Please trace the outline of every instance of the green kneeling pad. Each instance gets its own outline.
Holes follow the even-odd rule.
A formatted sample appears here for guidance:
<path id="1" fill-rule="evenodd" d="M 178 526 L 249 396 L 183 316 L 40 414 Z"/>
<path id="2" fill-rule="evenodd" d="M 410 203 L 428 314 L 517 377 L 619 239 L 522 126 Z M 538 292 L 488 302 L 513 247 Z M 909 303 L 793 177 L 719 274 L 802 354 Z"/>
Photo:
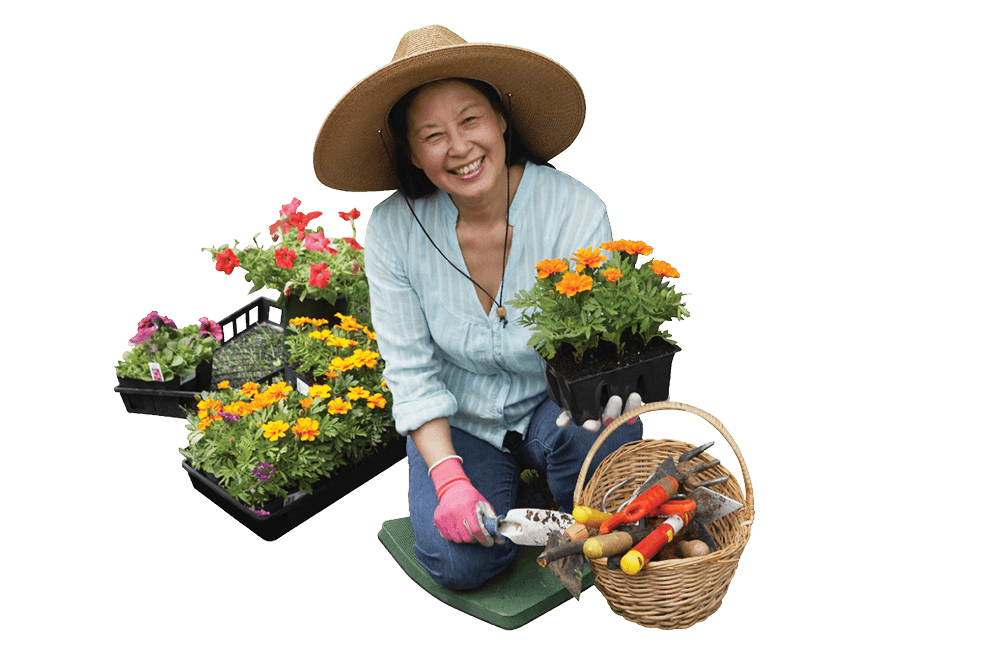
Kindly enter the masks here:
<path id="1" fill-rule="evenodd" d="M 467 591 L 452 591 L 437 584 L 418 562 L 413 551 L 415 539 L 409 517 L 385 521 L 378 535 L 379 539 L 407 575 L 429 593 L 450 606 L 503 629 L 516 629 L 573 597 L 549 570 L 538 565 L 536 559 L 544 548 L 520 546 L 514 564 L 505 571 L 478 588 Z M 594 575 L 585 564 L 582 588 L 585 590 L 594 583 Z"/>

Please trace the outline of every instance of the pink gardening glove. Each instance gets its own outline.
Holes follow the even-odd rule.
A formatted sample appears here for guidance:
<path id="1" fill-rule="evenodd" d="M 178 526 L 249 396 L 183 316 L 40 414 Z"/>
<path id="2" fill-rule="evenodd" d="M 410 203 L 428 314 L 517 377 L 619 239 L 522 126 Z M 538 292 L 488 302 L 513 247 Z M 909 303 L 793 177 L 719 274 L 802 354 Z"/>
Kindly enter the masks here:
<path id="1" fill-rule="evenodd" d="M 447 459 L 435 465 L 430 472 L 440 502 L 434 514 L 435 525 L 443 537 L 450 541 L 460 543 L 471 543 L 474 539 L 484 546 L 493 546 L 494 538 L 486 532 L 477 509 L 495 517 L 494 509 L 475 488 L 465 474 L 459 459 Z"/>

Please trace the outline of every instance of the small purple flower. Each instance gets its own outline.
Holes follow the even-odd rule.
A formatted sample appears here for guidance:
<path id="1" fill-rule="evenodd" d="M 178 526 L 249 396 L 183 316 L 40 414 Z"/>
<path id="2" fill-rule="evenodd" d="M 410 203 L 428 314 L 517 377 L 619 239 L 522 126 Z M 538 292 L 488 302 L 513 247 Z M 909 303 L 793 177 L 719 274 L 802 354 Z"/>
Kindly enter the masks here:
<path id="1" fill-rule="evenodd" d="M 262 509 L 257 509 L 259 510 L 252 510 L 253 513 L 259 516 L 269 516 L 270 512 L 266 510 Z"/>
<path id="2" fill-rule="evenodd" d="M 231 413 L 223 409 L 221 412 L 222 419 L 232 422 L 238 421 L 240 418 L 240 416 L 234 413 Z"/>
<path id="3" fill-rule="evenodd" d="M 252 472 L 262 483 L 268 481 L 274 477 L 274 467 L 267 462 L 261 461 Z"/>

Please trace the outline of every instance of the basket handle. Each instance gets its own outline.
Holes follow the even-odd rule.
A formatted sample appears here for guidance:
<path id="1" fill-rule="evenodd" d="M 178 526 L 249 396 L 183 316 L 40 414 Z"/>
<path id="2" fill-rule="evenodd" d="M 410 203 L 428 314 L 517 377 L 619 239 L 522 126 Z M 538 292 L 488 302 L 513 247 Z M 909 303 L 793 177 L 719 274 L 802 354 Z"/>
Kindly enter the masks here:
<path id="1" fill-rule="evenodd" d="M 675 402 L 662 401 L 645 404 L 622 414 L 604 429 L 593 445 L 582 465 L 574 492 L 574 504 L 579 504 L 582 498 L 582 494 L 586 473 L 595 454 L 607 438 L 618 426 L 647 412 L 662 410 L 677 410 L 692 413 L 702 418 L 719 431 L 733 450 L 739 462 L 743 477 L 746 501 L 746 507 L 749 511 L 747 525 L 752 524 L 753 518 L 753 489 L 747 466 L 740 450 L 731 435 L 725 427 L 717 418 L 698 408 L 686 404 Z"/>

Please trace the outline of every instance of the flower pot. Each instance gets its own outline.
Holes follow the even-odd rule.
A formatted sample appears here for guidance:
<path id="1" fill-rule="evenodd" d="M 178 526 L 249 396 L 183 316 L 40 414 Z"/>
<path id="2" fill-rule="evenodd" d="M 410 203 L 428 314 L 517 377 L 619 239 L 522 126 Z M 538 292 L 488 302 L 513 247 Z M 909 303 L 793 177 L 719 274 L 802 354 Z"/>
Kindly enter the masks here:
<path id="1" fill-rule="evenodd" d="M 178 376 L 167 382 L 156 382 L 118 376 L 118 384 L 115 388 L 116 393 L 120 394 L 127 411 L 133 413 L 182 418 L 186 417 L 185 410 L 196 409 L 200 392 L 210 388 L 212 380 L 212 360 L 201 362 L 194 372 L 182 378 Z"/>
<path id="2" fill-rule="evenodd" d="M 188 460 L 182 461 L 182 466 L 188 473 L 193 486 L 223 510 L 261 538 L 267 541 L 275 540 L 405 458 L 406 454 L 406 438 L 396 436 L 382 449 L 363 461 L 349 468 L 338 471 L 332 478 L 323 478 L 313 485 L 313 493 L 300 496 L 292 493 L 284 506 L 278 506 L 266 516 L 255 514 L 251 509 L 228 494 L 215 482 L 212 476 L 193 468 Z"/>
<path id="3" fill-rule="evenodd" d="M 332 324 L 339 323 L 335 313 L 349 314 L 347 300 L 344 296 L 337 297 L 335 305 L 325 299 L 293 294 L 286 297 L 282 309 L 282 330 L 286 330 L 290 320 L 299 317 L 305 317 L 325 319 Z"/>
<path id="4" fill-rule="evenodd" d="M 637 361 L 600 372 L 575 374 L 564 364 L 558 370 L 551 362 L 546 362 L 546 386 L 550 397 L 554 402 L 572 415 L 574 423 L 581 425 L 588 420 L 600 420 L 604 407 L 611 396 L 619 395 L 624 403 L 632 392 L 639 393 L 644 402 L 664 401 L 668 400 L 672 360 L 675 353 L 681 350 L 679 346 L 664 342 L 662 346 L 646 348 Z"/>

